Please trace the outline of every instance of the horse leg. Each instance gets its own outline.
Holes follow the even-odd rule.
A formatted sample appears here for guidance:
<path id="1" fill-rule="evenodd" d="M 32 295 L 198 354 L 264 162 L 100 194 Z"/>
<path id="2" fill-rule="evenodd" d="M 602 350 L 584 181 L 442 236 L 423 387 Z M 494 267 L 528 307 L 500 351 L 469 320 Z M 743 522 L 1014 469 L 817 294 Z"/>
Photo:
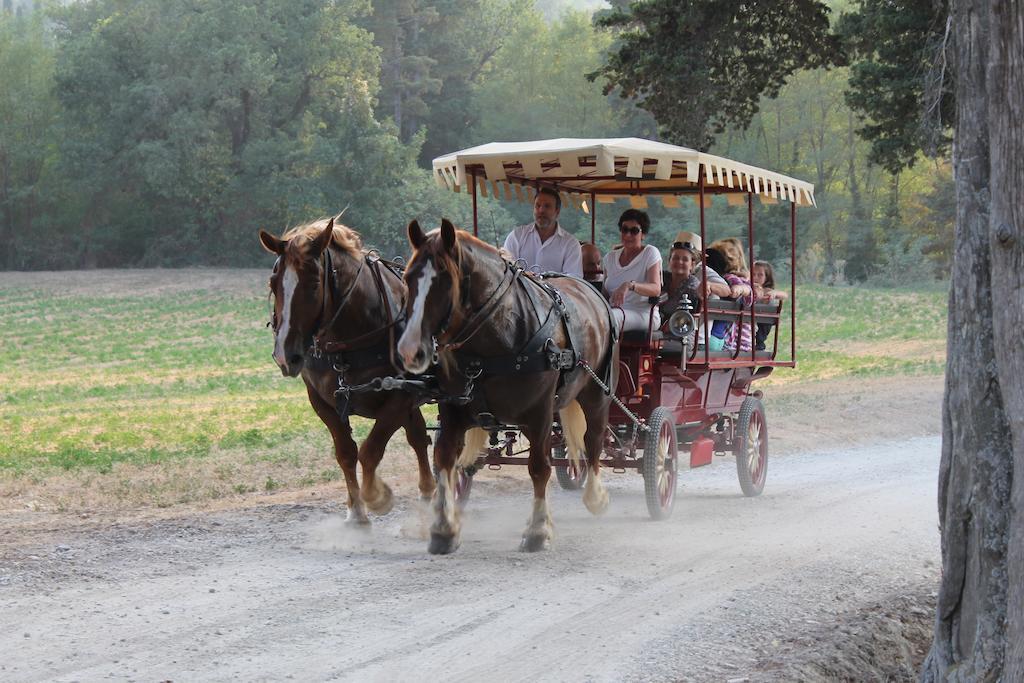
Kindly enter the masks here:
<path id="1" fill-rule="evenodd" d="M 358 460 L 358 448 L 352 437 L 352 430 L 348 423 L 341 420 L 334 408 L 317 394 L 313 388 L 307 385 L 307 392 L 311 404 L 317 414 L 327 427 L 333 439 L 336 459 L 343 472 L 348 493 L 346 523 L 353 524 L 366 525 L 370 523 L 360 493 L 356 469 Z"/>
<path id="2" fill-rule="evenodd" d="M 440 420 L 441 428 L 434 449 L 434 462 L 437 473 L 437 487 L 433 495 L 432 506 L 434 514 L 434 520 L 430 528 L 430 538 L 428 550 L 431 554 L 448 554 L 453 552 L 459 547 L 461 526 L 455 499 L 456 459 L 463 449 L 466 429 L 469 425 L 452 407 L 442 406 L 440 412 Z"/>
<path id="3" fill-rule="evenodd" d="M 406 439 L 416 454 L 419 473 L 419 487 L 421 500 L 426 501 L 430 500 L 436 488 L 436 484 L 430 466 L 428 455 L 428 447 L 430 440 L 426 430 L 425 422 L 421 412 L 418 408 L 412 408 L 404 425 Z"/>
<path id="4" fill-rule="evenodd" d="M 583 497 L 583 501 L 588 510 L 595 515 L 603 514 L 607 509 L 609 502 L 609 496 L 600 478 L 600 456 L 603 443 L 603 426 L 600 430 L 591 428 L 589 423 L 599 419 L 592 412 L 589 420 L 578 399 L 574 400 L 560 412 L 560 416 L 566 443 L 572 448 L 574 463 L 577 459 L 577 452 L 586 456 L 589 475 L 586 480 Z"/>
<path id="5" fill-rule="evenodd" d="M 527 552 L 534 552 L 548 548 L 553 537 L 553 525 L 546 497 L 547 486 L 551 471 L 549 458 L 552 407 L 549 403 L 544 412 L 546 419 L 537 419 L 531 427 L 522 429 L 530 444 L 528 467 L 534 489 L 534 498 L 531 516 L 522 538 L 520 549 Z"/>
<path id="6" fill-rule="evenodd" d="M 389 486 L 378 477 L 376 473 L 385 451 L 388 442 L 400 425 L 396 420 L 381 416 L 374 423 L 368 435 L 360 447 L 358 457 L 363 473 L 361 493 L 366 507 L 376 514 L 387 514 L 393 507 L 393 494 Z M 381 412 L 386 414 L 389 406 L 385 405 Z"/>
<path id="7" fill-rule="evenodd" d="M 588 510 L 594 515 L 601 515 L 608 509 L 610 497 L 601 479 L 600 459 L 604 445 L 604 439 L 607 422 L 607 407 L 604 407 L 603 417 L 596 417 L 601 412 L 589 411 L 590 418 L 584 438 L 586 452 L 589 471 L 585 486 L 583 501 Z"/>

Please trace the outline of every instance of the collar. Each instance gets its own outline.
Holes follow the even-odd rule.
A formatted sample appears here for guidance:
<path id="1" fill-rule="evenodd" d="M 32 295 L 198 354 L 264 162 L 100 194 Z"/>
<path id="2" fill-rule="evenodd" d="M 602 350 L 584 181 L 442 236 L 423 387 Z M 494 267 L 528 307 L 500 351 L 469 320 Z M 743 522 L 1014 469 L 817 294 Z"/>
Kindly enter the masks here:
<path id="1" fill-rule="evenodd" d="M 563 237 L 568 234 L 565 230 L 561 228 L 560 223 L 556 220 L 555 230 L 551 237 L 544 241 L 542 241 L 542 244 L 546 244 L 550 240 Z M 540 235 L 537 226 L 536 221 L 528 225 L 531 232 L 535 233 L 540 240 Z"/>

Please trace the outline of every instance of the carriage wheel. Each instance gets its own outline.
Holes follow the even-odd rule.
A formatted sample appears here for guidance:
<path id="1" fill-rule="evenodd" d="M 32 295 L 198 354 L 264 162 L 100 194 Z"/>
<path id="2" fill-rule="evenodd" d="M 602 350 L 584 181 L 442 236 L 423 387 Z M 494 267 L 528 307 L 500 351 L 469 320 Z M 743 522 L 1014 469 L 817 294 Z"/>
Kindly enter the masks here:
<path id="1" fill-rule="evenodd" d="M 574 464 L 567 456 L 566 447 L 557 445 L 552 451 L 552 463 L 555 469 L 556 477 L 562 489 L 572 491 L 582 489 L 588 476 L 588 467 L 585 459 L 580 459 L 578 464 Z"/>
<path id="2" fill-rule="evenodd" d="M 766 478 L 768 459 L 767 429 L 763 405 L 759 399 L 751 396 L 746 398 L 742 404 L 736 423 L 734 445 L 738 477 L 742 491 L 747 496 L 756 496 L 762 493 Z"/>
<path id="3" fill-rule="evenodd" d="M 473 466 L 466 468 L 458 468 L 455 485 L 455 502 L 458 510 L 463 510 L 468 503 L 473 483 L 473 477 L 477 469 Z"/>
<path id="4" fill-rule="evenodd" d="M 677 482 L 678 452 L 674 421 L 670 411 L 663 407 L 658 407 L 651 413 L 645 438 L 642 470 L 645 486 L 646 502 L 650 516 L 656 520 L 667 519 L 673 510 Z"/>

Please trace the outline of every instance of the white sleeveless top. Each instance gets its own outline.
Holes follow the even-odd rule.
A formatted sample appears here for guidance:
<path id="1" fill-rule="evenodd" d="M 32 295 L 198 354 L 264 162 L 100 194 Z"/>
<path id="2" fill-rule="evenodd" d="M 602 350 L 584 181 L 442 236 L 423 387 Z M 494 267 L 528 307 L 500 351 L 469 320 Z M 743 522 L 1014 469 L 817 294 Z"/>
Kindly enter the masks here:
<path id="1" fill-rule="evenodd" d="M 602 261 L 605 273 L 604 289 L 609 295 L 621 285 L 630 281 L 647 282 L 646 273 L 651 266 L 656 265 L 661 270 L 662 258 L 658 249 L 650 244 L 644 246 L 640 253 L 626 266 L 620 266 L 619 261 L 622 249 L 614 249 L 605 255 Z M 646 297 L 630 291 L 625 294 L 623 308 L 637 311 L 646 315 L 651 308 Z"/>

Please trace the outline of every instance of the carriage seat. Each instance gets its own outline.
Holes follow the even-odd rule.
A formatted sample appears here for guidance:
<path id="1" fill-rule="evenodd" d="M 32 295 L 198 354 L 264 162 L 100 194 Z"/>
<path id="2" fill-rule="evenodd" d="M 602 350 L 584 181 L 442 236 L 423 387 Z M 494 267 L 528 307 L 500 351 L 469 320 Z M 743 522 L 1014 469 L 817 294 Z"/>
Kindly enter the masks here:
<path id="1" fill-rule="evenodd" d="M 659 330 L 654 330 L 651 334 L 649 340 L 647 330 L 628 330 L 621 334 L 621 342 L 628 344 L 635 344 L 637 345 L 660 341 L 663 339 L 663 333 Z"/>

